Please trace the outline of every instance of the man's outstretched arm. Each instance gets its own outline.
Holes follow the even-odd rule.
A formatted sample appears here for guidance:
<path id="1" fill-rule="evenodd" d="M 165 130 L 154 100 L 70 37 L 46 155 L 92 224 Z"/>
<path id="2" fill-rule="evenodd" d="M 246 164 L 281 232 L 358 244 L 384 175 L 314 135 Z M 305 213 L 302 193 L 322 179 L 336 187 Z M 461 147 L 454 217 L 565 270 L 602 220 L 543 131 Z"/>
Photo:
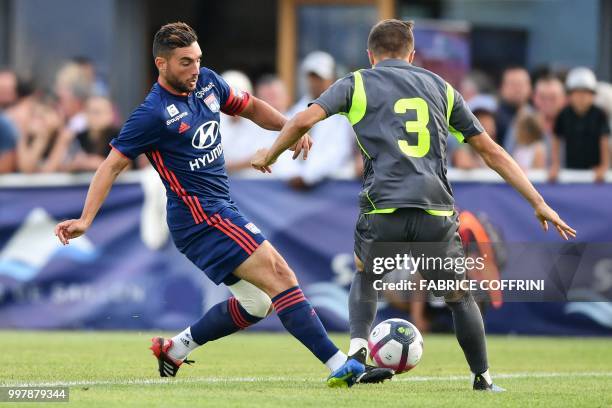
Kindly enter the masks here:
<path id="1" fill-rule="evenodd" d="M 250 120 L 262 128 L 269 130 L 280 131 L 287 122 L 286 117 L 270 105 L 261 99 L 251 96 L 247 105 L 239 115 Z M 305 160 L 312 145 L 312 139 L 306 134 L 299 138 L 288 149 L 294 151 L 293 159 L 297 158 L 302 151 Z"/>
<path id="2" fill-rule="evenodd" d="M 248 119 L 264 129 L 276 131 L 280 131 L 287 121 L 286 117 L 266 102 L 254 96 L 250 96 L 249 100 L 246 106 L 238 115 Z"/>
<path id="3" fill-rule="evenodd" d="M 511 156 L 500 146 L 493 141 L 486 132 L 469 138 L 466 140 L 480 155 L 488 166 L 499 174 L 525 198 L 535 210 L 535 214 L 542 225 L 543 229 L 547 231 L 548 227 L 547 221 L 550 221 L 555 227 L 561 236 L 565 239 L 576 236 L 576 231 L 565 223 L 553 209 L 549 207 L 519 166 Z"/>
<path id="4" fill-rule="evenodd" d="M 257 151 L 251 163 L 254 168 L 263 172 L 271 172 L 270 165 L 272 165 L 283 152 L 289 149 L 293 146 L 318 122 L 325 119 L 327 116 L 326 112 L 317 104 L 312 104 L 309 108 L 297 114 L 286 123 L 272 146 L 268 149 L 261 149 Z M 297 151 L 293 156 L 297 158 Z M 306 159 L 306 153 L 303 158 Z"/>
<path id="5" fill-rule="evenodd" d="M 100 208 L 107 196 L 117 176 L 129 165 L 131 160 L 124 156 L 113 148 L 108 156 L 97 170 L 91 182 L 87 195 L 82 213 L 80 219 L 71 219 L 58 223 L 55 229 L 55 234 L 64 245 L 68 244 L 70 239 L 76 238 L 81 235 L 89 228 Z"/>

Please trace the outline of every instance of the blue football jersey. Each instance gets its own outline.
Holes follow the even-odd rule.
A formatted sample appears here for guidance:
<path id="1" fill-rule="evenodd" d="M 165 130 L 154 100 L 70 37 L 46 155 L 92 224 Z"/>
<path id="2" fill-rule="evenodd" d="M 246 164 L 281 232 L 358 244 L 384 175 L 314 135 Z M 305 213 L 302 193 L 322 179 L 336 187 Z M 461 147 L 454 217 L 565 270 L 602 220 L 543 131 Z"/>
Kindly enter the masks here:
<path id="1" fill-rule="evenodd" d="M 201 68 L 196 88 L 193 92 L 183 95 L 178 95 L 166 89 L 158 83 L 154 85 L 142 104 L 131 114 L 118 136 L 111 141 L 111 146 L 129 159 L 133 159 L 144 153 L 159 174 L 166 188 L 168 201 L 167 208 L 168 224 L 172 230 L 206 222 L 211 225 L 210 217 L 225 207 L 232 204 L 230 196 L 219 127 L 221 112 L 231 115 L 239 114 L 246 106 L 250 97 L 248 93 L 231 88 L 218 74 L 208 68 Z"/>

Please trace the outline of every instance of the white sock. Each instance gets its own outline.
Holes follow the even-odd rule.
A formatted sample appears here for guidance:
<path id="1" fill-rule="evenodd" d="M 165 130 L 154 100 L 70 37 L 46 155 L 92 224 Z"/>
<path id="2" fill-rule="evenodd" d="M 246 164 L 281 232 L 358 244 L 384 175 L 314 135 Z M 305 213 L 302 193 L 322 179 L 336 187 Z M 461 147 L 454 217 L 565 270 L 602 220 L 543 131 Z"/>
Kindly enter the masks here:
<path id="1" fill-rule="evenodd" d="M 173 345 L 168 352 L 168 355 L 173 358 L 181 361 L 185 359 L 191 352 L 199 346 L 193 339 L 191 335 L 190 326 L 183 331 L 172 338 Z"/>
<path id="2" fill-rule="evenodd" d="M 490 375 L 489 370 L 486 370 L 486 371 L 480 374 L 485 380 L 488 384 L 492 384 L 492 379 Z M 472 373 L 471 377 L 471 381 L 473 384 L 476 374 Z"/>
<path id="3" fill-rule="evenodd" d="M 367 351 L 368 349 L 368 342 L 366 339 L 360 338 L 352 338 L 350 341 L 349 352 L 348 350 L 348 355 L 352 355 L 354 354 L 362 348 L 366 348 Z"/>
<path id="4" fill-rule="evenodd" d="M 347 357 L 343 352 L 339 350 L 339 351 L 326 361 L 325 364 L 330 371 L 332 372 L 336 370 L 342 366 L 346 361 Z"/>

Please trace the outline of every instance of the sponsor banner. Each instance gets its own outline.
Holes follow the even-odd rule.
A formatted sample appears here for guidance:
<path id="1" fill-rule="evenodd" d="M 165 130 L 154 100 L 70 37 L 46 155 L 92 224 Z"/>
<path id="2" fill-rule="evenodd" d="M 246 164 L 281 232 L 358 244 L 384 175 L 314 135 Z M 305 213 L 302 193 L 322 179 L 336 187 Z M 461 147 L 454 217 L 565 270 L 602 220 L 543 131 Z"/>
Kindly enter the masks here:
<path id="1" fill-rule="evenodd" d="M 88 186 L 0 188 L 0 328 L 180 329 L 196 321 L 206 309 L 229 296 L 227 289 L 213 284 L 176 250 L 168 234 L 158 180 L 116 185 L 89 232 L 66 246 L 61 246 L 52 232 L 56 221 L 79 216 Z M 606 243 L 612 242 L 612 206 L 612 191 L 605 185 L 541 185 L 542 194 L 577 231 L 582 244 L 565 246 L 553 230 L 543 233 L 530 208 L 509 186 L 493 183 L 454 183 L 463 241 L 473 246 L 486 241 L 496 243 L 487 250 L 501 260 L 493 264 L 501 280 L 539 280 L 538 275 L 526 274 L 525 263 L 542 275 L 553 258 L 560 271 L 581 270 L 569 282 L 563 272 L 557 284 L 572 294 L 558 302 L 510 302 L 485 303 L 488 332 L 572 335 L 612 335 L 612 302 L 608 299 L 612 285 L 612 252 Z M 243 227 L 252 230 L 261 230 L 285 257 L 300 279 L 303 288 L 329 330 L 344 331 L 348 328 L 348 290 L 354 270 L 353 251 L 353 233 L 358 214 L 357 200 L 360 184 L 352 181 L 330 181 L 307 193 L 291 191 L 283 182 L 262 180 L 234 180 L 231 184 L 233 197 L 250 223 Z M 396 296 L 381 296 L 379 319 L 408 316 Z M 277 318 L 272 315 L 253 328 L 257 330 L 283 330 Z M 437 298 L 430 298 L 429 307 L 440 312 L 442 321 L 450 322 Z M 536 256 L 531 253 L 539 247 L 554 253 Z"/>

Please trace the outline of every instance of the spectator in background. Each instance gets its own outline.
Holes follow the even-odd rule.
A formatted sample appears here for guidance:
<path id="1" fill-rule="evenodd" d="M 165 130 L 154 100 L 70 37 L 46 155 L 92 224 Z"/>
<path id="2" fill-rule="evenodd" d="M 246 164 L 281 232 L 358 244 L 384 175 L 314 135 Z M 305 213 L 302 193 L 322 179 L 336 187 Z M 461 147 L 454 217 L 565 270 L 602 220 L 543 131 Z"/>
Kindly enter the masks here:
<path id="1" fill-rule="evenodd" d="M 497 142 L 502 146 L 506 147 L 508 151 L 512 151 L 512 124 L 518 112 L 522 109 L 528 107 L 528 103 L 531 96 L 531 83 L 529 73 L 523 67 L 510 67 L 503 71 L 501 84 L 499 92 L 500 98 L 498 109 L 495 116 L 497 132 Z"/>
<path id="2" fill-rule="evenodd" d="M 466 102 L 468 102 L 475 97 L 482 94 L 493 94 L 495 91 L 490 79 L 485 73 L 476 70 L 469 73 L 461 82 L 459 88 L 461 94 Z"/>
<path id="3" fill-rule="evenodd" d="M 516 120 L 515 129 L 516 142 L 512 154 L 513 157 L 523 170 L 538 169 L 544 169 L 546 166 L 546 147 L 544 141 L 544 130 L 538 118 L 535 114 L 528 112 L 521 112 Z"/>
<path id="4" fill-rule="evenodd" d="M 251 175 L 255 175 L 262 174 L 251 168 L 250 160 L 254 153 L 260 148 L 265 146 L 266 144 L 257 138 L 259 133 L 258 126 L 249 120 L 238 116 L 229 116 L 221 113 L 220 130 L 227 172 L 232 175 L 244 177 Z M 223 79 L 232 87 L 252 94 L 253 90 L 251 82 L 245 74 L 239 71 L 231 70 L 233 71 L 227 71 L 222 74 Z"/>
<path id="5" fill-rule="evenodd" d="M 16 171 L 17 167 L 17 160 L 16 145 L 19 138 L 19 129 L 15 120 L 10 114 L 10 110 L 14 108 L 18 100 L 18 78 L 14 71 L 7 69 L 0 69 L 0 174 L 11 173 Z"/>
<path id="6" fill-rule="evenodd" d="M 93 62 L 90 58 L 82 56 L 77 56 L 71 60 L 78 66 L 85 77 L 92 87 L 91 91 L 92 95 L 109 97 L 109 93 L 110 95 L 108 84 L 98 75 L 97 71 Z"/>
<path id="7" fill-rule="evenodd" d="M 596 94 L 594 104 L 603 110 L 606 114 L 608 118 L 609 125 L 612 129 L 612 84 L 604 82 L 598 82 Z"/>
<path id="8" fill-rule="evenodd" d="M 562 82 L 555 76 L 546 75 L 541 77 L 536 81 L 533 99 L 533 103 L 537 117 L 543 129 L 543 140 L 546 147 L 546 151 L 547 161 L 550 162 L 552 154 L 552 143 L 554 124 L 557 117 L 566 104 L 566 97 L 564 88 Z"/>
<path id="9" fill-rule="evenodd" d="M 75 134 L 82 132 L 86 129 L 87 125 L 84 110 L 84 106 L 87 99 L 92 94 L 93 84 L 87 70 L 78 64 L 72 62 L 63 66 L 57 73 L 55 85 L 55 92 L 57 96 L 59 109 L 68 130 Z"/>
<path id="10" fill-rule="evenodd" d="M 17 130 L 19 135 L 25 135 L 29 129 L 29 124 L 30 120 L 33 115 L 33 109 L 36 102 L 37 95 L 35 93 L 33 84 L 29 81 L 20 78 L 18 81 L 17 90 L 17 101 L 4 111 L 5 113 Z"/>
<path id="11" fill-rule="evenodd" d="M 286 86 L 280 78 L 275 75 L 269 74 L 263 76 L 257 81 L 255 89 L 255 95 L 269 104 L 283 114 L 287 112 L 290 102 Z"/>
<path id="12" fill-rule="evenodd" d="M 0 69 L 0 110 L 3 110 L 9 107 L 17 101 L 17 89 L 18 79 L 16 74 L 14 71 L 7 69 Z"/>
<path id="13" fill-rule="evenodd" d="M 350 124 L 345 118 L 339 115 L 334 115 L 316 124 L 309 132 L 314 141 L 313 146 L 306 161 L 300 160 L 291 161 L 288 165 L 276 170 L 279 176 L 288 181 L 291 187 L 299 190 L 307 189 L 332 176 L 349 176 L 354 177 L 355 170 L 353 149 L 354 141 L 354 133 Z M 307 92 L 289 111 L 286 116 L 290 117 L 307 108 L 309 103 L 320 96 L 336 80 L 335 61 L 329 54 L 321 51 L 316 51 L 307 55 L 301 66 L 302 73 L 306 76 L 308 88 Z"/>
<path id="14" fill-rule="evenodd" d="M 16 145 L 18 138 L 18 134 L 17 130 L 5 115 L 0 112 L 0 174 L 11 173 L 16 170 Z"/>
<path id="15" fill-rule="evenodd" d="M 66 168 L 69 171 L 95 171 L 104 160 L 110 151 L 110 141 L 119 134 L 119 129 L 114 126 L 114 114 L 112 102 L 108 98 L 101 96 L 95 96 L 88 99 L 85 106 L 85 111 L 87 123 L 87 129 L 81 132 L 76 135 L 76 141 L 78 145 L 78 149 L 71 160 L 67 163 Z"/>
<path id="16" fill-rule="evenodd" d="M 287 89 L 283 81 L 275 75 L 263 75 L 257 82 L 255 88 L 255 96 L 269 104 L 280 112 L 286 114 L 289 108 L 290 101 Z M 276 177 L 284 172 L 285 169 L 294 165 L 291 154 L 289 153 L 284 153 L 277 159 L 275 172 L 271 175 Z M 257 137 L 266 147 L 272 145 L 279 133 L 275 131 L 270 131 L 262 128 L 258 128 L 259 135 Z M 263 174 L 255 170 L 259 177 Z"/>
<path id="17" fill-rule="evenodd" d="M 35 103 L 32 110 L 32 116 L 29 121 L 29 126 L 25 133 L 19 139 L 17 143 L 17 166 L 19 171 L 25 173 L 50 172 L 56 172 L 62 170 L 62 163 L 68 148 L 72 140 L 67 131 L 62 129 L 62 121 L 61 116 L 56 110 L 52 101 L 47 99 Z"/>
<path id="18" fill-rule="evenodd" d="M 595 179 L 598 183 L 604 180 L 605 173 L 609 165 L 608 139 L 610 132 L 608 119 L 604 111 L 594 105 L 594 98 L 597 84 L 596 77 L 589 68 L 579 67 L 571 70 L 568 74 L 565 84 L 569 94 L 569 105 L 561 111 L 556 120 L 554 129 L 552 166 L 550 172 L 550 179 L 553 181 L 557 179 L 561 163 L 561 142 L 565 145 L 565 167 L 569 169 L 592 169 L 595 173 Z"/>
<path id="19" fill-rule="evenodd" d="M 497 133 L 495 119 L 495 113 L 497 110 L 497 103 L 494 97 L 490 95 L 477 95 L 468 102 L 468 106 L 473 113 L 480 122 L 485 130 L 494 141 L 496 141 Z M 449 136 L 448 141 L 448 148 L 451 167 L 452 166 L 459 169 L 467 170 L 487 167 L 480 155 L 476 154 L 468 144 L 458 142 L 454 136 Z"/>

